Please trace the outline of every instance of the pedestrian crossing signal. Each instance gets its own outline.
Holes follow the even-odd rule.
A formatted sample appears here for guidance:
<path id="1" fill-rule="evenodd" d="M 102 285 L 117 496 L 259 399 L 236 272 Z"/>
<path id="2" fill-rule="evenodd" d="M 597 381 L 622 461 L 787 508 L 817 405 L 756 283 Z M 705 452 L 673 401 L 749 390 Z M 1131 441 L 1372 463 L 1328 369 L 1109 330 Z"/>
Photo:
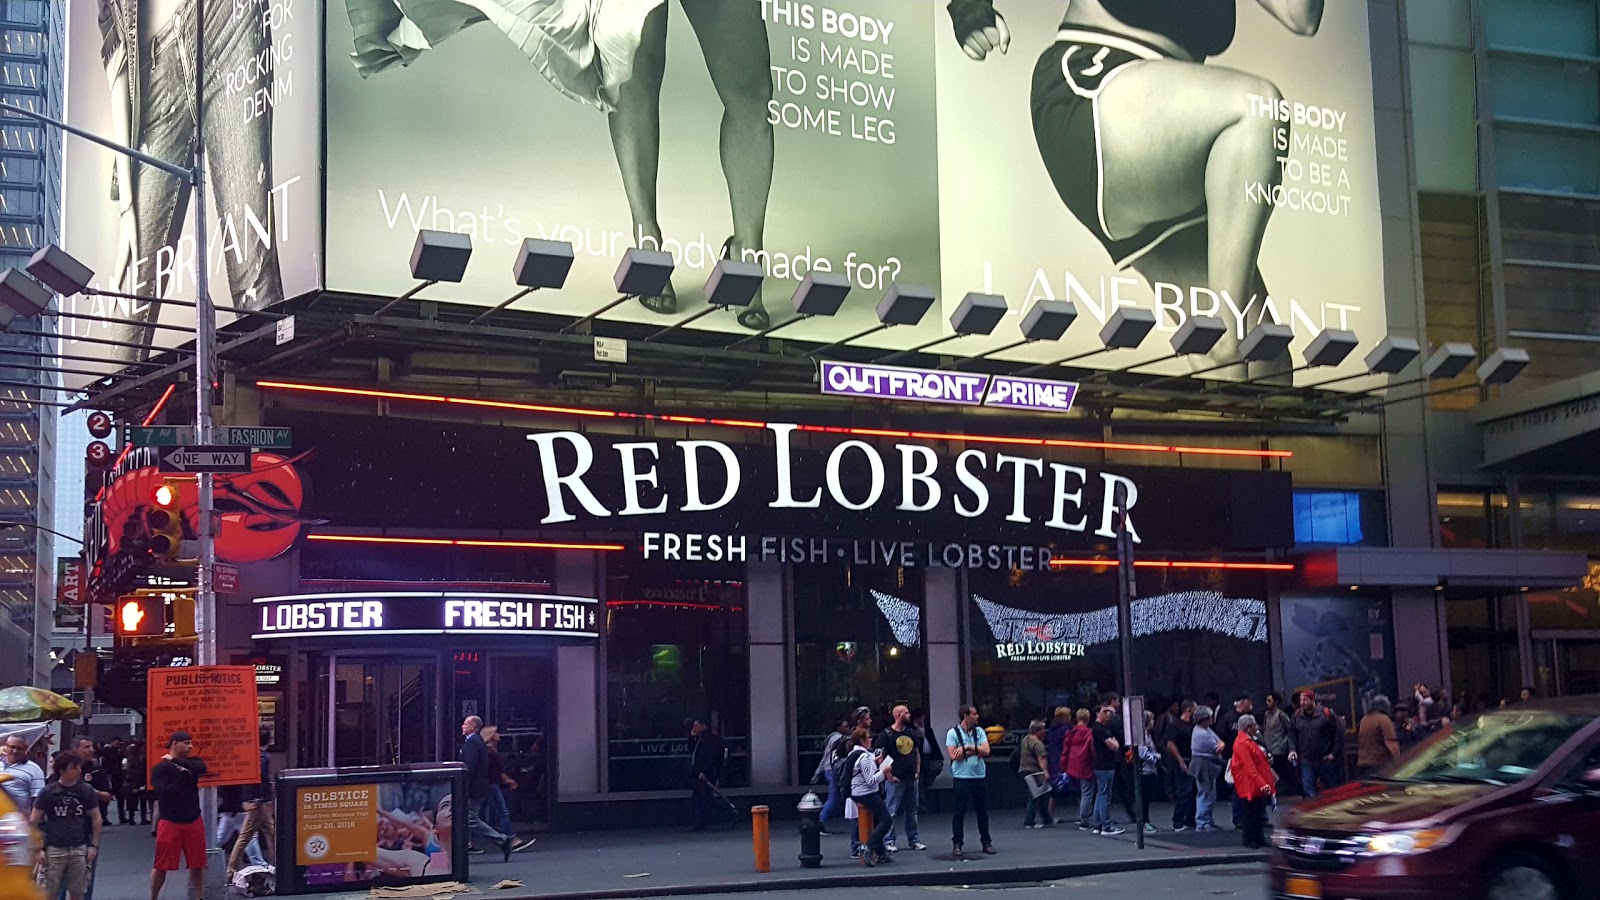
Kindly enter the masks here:
<path id="1" fill-rule="evenodd" d="M 143 637 L 164 635 L 166 627 L 165 602 L 163 598 L 151 596 L 126 595 L 118 600 L 116 607 L 115 628 L 118 637 Z"/>

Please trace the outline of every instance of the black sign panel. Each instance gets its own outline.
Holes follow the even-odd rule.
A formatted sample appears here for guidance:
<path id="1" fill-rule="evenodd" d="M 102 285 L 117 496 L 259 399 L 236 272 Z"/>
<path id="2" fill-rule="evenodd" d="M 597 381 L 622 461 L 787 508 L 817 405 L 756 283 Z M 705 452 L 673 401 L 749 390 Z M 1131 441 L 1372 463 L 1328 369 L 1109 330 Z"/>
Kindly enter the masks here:
<path id="1" fill-rule="evenodd" d="M 253 640 L 346 636 L 473 634 L 594 638 L 598 636 L 597 600 L 559 595 L 473 592 L 383 592 L 375 593 L 322 593 L 261 598 L 254 601 Z"/>
<path id="2" fill-rule="evenodd" d="M 1078 462 L 1028 441 L 971 439 L 958 450 L 943 442 L 885 436 L 803 433 L 777 423 L 746 431 L 716 430 L 721 440 L 648 439 L 395 419 L 296 413 L 280 417 L 311 436 L 319 452 L 305 464 L 319 489 L 306 514 L 352 526 L 500 528 L 611 534 L 668 532 L 1054 546 L 1058 552 L 1109 544 L 1116 536 L 1116 491 L 1129 490 L 1132 527 L 1142 546 L 1163 551 L 1256 551 L 1292 545 L 1291 478 L 1280 472 L 1102 466 Z"/>

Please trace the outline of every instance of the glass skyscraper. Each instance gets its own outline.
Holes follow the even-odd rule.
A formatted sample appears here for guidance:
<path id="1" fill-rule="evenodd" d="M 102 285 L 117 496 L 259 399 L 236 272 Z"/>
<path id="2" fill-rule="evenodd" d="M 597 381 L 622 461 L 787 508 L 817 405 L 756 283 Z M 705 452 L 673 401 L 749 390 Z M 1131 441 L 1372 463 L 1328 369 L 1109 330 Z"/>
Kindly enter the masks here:
<path id="1" fill-rule="evenodd" d="M 0 336 L 0 524 L 10 525 L 0 529 L 0 684 L 48 684 L 56 557 L 61 548 L 50 534 L 28 526 L 54 527 L 54 471 L 57 408 L 25 401 L 59 401 L 55 383 L 51 319 L 15 320 Z M 61 139 L 59 133 L 24 118 L 0 115 L 0 269 L 22 267 L 37 247 L 56 240 L 60 221 Z M 64 3 L 45 0 L 0 0 L 0 100 L 59 118 L 63 115 Z"/>

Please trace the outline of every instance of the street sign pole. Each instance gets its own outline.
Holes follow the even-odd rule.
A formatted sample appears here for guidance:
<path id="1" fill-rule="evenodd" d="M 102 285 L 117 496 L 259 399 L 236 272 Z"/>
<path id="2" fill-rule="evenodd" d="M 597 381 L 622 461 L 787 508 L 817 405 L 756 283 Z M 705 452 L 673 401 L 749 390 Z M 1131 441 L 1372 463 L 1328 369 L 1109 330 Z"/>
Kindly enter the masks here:
<path id="1" fill-rule="evenodd" d="M 1124 700 L 1123 709 L 1124 716 L 1131 715 L 1130 705 L 1126 699 L 1134 695 L 1132 648 L 1132 629 L 1131 604 L 1136 592 L 1136 578 L 1132 537 L 1128 527 L 1128 493 L 1126 484 L 1118 480 L 1113 492 L 1118 528 L 1116 542 L 1118 565 L 1117 573 L 1118 593 L 1118 619 L 1121 655 L 1121 681 Z M 1136 747 L 1133 751 L 1133 783 L 1135 808 L 1142 811 L 1142 764 Z M 1145 846 L 1143 813 L 1135 821 L 1137 847 L 1142 850 Z M 1137 729 L 1126 728 L 1124 733 L 1132 733 Z M 1128 720 L 1129 727 L 1135 724 Z M 1142 721 L 1137 725 L 1142 730 Z"/>
<path id="2" fill-rule="evenodd" d="M 216 371 L 216 316 L 209 286 L 208 222 L 204 174 L 205 122 L 205 1 L 195 4 L 194 85 L 195 130 L 191 196 L 195 197 L 196 271 L 196 338 L 195 369 L 196 391 L 195 427 L 201 445 L 212 442 L 212 386 Z M 203 471 L 197 475 L 198 499 L 198 545 L 196 605 L 196 653 L 199 666 L 217 665 L 218 646 L 216 598 L 213 582 L 215 559 L 213 474 Z M 216 829 L 218 800 L 215 788 L 203 791 L 202 809 L 208 852 L 217 846 Z"/>

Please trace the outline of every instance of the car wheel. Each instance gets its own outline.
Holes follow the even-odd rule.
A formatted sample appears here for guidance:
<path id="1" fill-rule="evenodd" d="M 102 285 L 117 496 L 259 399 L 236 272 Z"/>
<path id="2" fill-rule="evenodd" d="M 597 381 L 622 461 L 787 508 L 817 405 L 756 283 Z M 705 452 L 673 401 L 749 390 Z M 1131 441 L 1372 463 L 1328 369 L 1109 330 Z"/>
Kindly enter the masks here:
<path id="1" fill-rule="evenodd" d="M 1486 900 L 1563 900 L 1564 894 L 1558 876 L 1545 861 L 1532 854 L 1516 852 L 1502 856 L 1492 868 L 1487 883 Z"/>

